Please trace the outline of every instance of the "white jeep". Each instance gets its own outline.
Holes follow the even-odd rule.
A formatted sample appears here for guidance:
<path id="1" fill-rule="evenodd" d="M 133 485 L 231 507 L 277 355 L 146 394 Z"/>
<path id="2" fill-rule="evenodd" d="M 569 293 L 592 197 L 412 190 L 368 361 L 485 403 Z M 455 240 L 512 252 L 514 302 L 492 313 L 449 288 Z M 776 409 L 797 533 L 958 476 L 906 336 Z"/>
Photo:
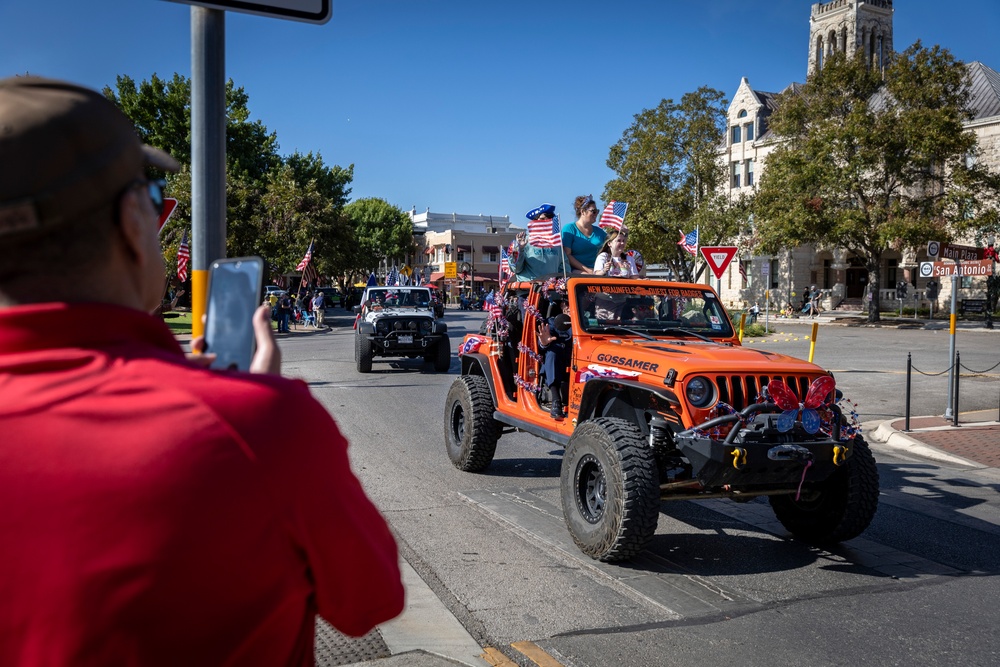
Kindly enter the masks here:
<path id="1" fill-rule="evenodd" d="M 373 286 L 365 289 L 361 305 L 355 306 L 354 311 L 360 315 L 356 325 L 355 356 L 358 373 L 370 373 L 374 357 L 422 357 L 428 363 L 432 363 L 436 372 L 445 372 L 449 369 L 451 358 L 450 342 L 445 323 L 436 318 L 432 307 L 430 289 L 422 287 L 391 287 Z"/>

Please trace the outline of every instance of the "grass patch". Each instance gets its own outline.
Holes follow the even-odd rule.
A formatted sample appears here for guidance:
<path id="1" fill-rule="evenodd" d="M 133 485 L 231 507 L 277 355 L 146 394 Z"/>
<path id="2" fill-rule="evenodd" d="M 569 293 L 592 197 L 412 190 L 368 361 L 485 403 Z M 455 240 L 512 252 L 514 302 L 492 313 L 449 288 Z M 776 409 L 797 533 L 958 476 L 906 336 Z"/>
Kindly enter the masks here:
<path id="1" fill-rule="evenodd" d="M 775 328 L 765 328 L 764 324 L 758 323 L 753 323 L 751 324 L 747 324 L 744 329 L 744 337 L 761 337 L 768 336 L 775 332 Z"/>
<path id="2" fill-rule="evenodd" d="M 173 334 L 191 334 L 192 330 L 191 317 L 191 312 L 168 312 L 163 314 L 164 321 L 170 329 Z"/>

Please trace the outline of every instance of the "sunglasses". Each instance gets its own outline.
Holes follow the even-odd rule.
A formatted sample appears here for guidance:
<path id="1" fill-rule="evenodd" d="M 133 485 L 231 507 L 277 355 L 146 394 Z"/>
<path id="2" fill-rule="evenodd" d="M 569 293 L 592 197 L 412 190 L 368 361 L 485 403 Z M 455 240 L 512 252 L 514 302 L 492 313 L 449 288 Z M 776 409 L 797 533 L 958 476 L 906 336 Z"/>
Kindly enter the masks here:
<path id="1" fill-rule="evenodd" d="M 595 213 L 598 211 L 597 207 L 590 207 L 583 210 L 587 211 L 585 212 L 590 212 Z"/>
<path id="2" fill-rule="evenodd" d="M 152 205 L 158 217 L 163 215 L 165 203 L 165 197 L 164 193 L 167 182 L 163 179 L 137 179 L 128 185 L 126 190 L 129 190 L 145 186 Z"/>

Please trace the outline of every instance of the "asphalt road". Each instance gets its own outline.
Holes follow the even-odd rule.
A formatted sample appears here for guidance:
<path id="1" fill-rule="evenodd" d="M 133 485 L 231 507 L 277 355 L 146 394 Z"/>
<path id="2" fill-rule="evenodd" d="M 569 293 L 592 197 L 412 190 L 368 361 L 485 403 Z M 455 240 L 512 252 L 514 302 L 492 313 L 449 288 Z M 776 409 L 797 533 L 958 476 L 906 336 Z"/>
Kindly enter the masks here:
<path id="1" fill-rule="evenodd" d="M 903 457 L 874 445 L 883 487 L 879 512 L 866 534 L 830 552 L 790 540 L 763 499 L 741 504 L 721 500 L 663 502 L 656 536 L 641 557 L 626 565 L 604 565 L 588 559 L 575 548 L 563 524 L 558 493 L 562 449 L 528 435 L 504 435 L 494 461 L 484 474 L 461 473 L 451 466 L 442 443 L 445 393 L 458 372 L 457 356 L 448 374 L 436 374 L 418 361 L 376 361 L 371 375 L 355 372 L 349 315 L 336 316 L 332 332 L 295 336 L 282 341 L 285 374 L 305 378 L 350 439 L 352 463 L 368 491 L 392 525 L 407 560 L 480 644 L 497 648 L 522 665 L 532 664 L 509 644 L 533 640 L 563 665 L 859 665 L 1000 665 L 1000 609 L 995 602 L 1000 596 L 1000 474 L 996 469 L 958 470 Z M 902 415 L 907 351 L 922 372 L 947 370 L 948 332 L 845 328 L 822 326 L 814 361 L 834 370 L 840 387 L 857 404 L 864 421 Z M 913 414 L 940 414 L 946 405 L 947 375 L 913 377 Z M 982 371 L 997 362 L 996 334 L 960 332 L 962 364 Z M 961 410 L 995 407 L 999 385 L 995 368 L 989 376 L 962 378 Z M 807 325 L 787 325 L 787 335 L 750 344 L 808 358 Z M 454 347 L 465 330 L 478 330 L 479 315 L 449 310 L 446 316 Z"/>

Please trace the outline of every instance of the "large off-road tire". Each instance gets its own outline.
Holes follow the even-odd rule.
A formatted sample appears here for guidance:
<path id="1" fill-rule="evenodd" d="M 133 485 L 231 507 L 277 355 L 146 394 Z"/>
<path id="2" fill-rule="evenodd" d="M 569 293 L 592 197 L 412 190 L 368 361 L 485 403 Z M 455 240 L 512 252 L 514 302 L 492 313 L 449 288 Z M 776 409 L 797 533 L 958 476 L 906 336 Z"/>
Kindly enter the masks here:
<path id="1" fill-rule="evenodd" d="M 812 543 L 831 544 L 851 539 L 861 534 L 868 526 L 876 513 L 879 493 L 879 476 L 875 460 L 868 445 L 861 437 L 857 436 L 854 441 L 853 454 L 831 477 L 821 483 L 805 486 L 799 501 L 793 495 L 769 497 L 770 503 L 775 514 L 784 527 L 797 537 Z"/>
<path id="2" fill-rule="evenodd" d="M 371 339 L 364 335 L 355 334 L 356 346 L 355 354 L 357 371 L 360 373 L 367 373 L 371 372 L 374 353 Z"/>
<path id="3" fill-rule="evenodd" d="M 489 386 L 485 378 L 477 375 L 462 375 L 453 382 L 446 399 L 444 428 L 446 446 L 449 457 L 455 467 L 465 472 L 479 472 L 488 467 L 494 457 L 497 441 L 500 435 L 500 425 L 493 419 L 494 405 Z"/>
<path id="4" fill-rule="evenodd" d="M 577 546 L 590 557 L 607 562 L 626 560 L 635 556 L 643 549 L 655 532 L 660 505 L 659 482 L 655 458 L 638 428 L 630 422 L 620 418 L 599 418 L 581 423 L 573 433 L 563 458 L 561 470 L 561 496 L 565 522 Z"/>
<path id="5" fill-rule="evenodd" d="M 451 353 L 450 340 L 448 335 L 443 335 L 438 341 L 436 346 L 434 362 L 434 370 L 437 372 L 446 372 L 449 370 L 451 361 Z"/>

